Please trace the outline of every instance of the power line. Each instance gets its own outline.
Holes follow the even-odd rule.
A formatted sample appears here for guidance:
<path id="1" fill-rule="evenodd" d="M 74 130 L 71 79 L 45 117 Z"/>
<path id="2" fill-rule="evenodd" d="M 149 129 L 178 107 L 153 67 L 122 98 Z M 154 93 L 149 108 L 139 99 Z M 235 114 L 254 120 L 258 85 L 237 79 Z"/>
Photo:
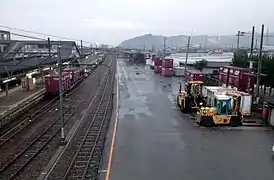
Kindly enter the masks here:
<path id="1" fill-rule="evenodd" d="M 46 36 L 57 38 L 61 39 L 72 40 L 76 41 L 80 41 L 82 40 L 71 38 L 65 37 L 53 35 L 52 34 L 48 34 L 35 31 L 33 31 L 22 29 L 12 27 L 4 25 L 1 25 L 0 23 L 0 27 L 4 28 L 11 29 L 24 32 L 36 34 Z M 85 43 L 93 44 L 95 44 L 87 41 L 86 41 L 81 41 Z"/>
<path id="2" fill-rule="evenodd" d="M 11 33 L 9 34 L 14 35 L 27 38 L 33 39 L 46 41 L 46 39 L 36 37 L 32 36 L 19 34 L 15 33 Z"/>

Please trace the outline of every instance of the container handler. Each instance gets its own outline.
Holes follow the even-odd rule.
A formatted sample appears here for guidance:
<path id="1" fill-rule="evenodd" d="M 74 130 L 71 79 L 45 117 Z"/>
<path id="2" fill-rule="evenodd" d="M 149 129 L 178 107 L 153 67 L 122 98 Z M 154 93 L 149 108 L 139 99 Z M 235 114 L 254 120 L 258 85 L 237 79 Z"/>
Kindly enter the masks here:
<path id="1" fill-rule="evenodd" d="M 205 99 L 202 94 L 202 90 L 203 82 L 201 81 L 188 81 L 190 82 L 186 83 L 184 90 L 182 88 L 182 84 L 180 84 L 179 93 L 178 91 L 177 99 L 177 103 L 180 108 L 181 111 L 185 113 L 190 113 L 195 112 L 202 106 L 200 105 L 205 105 Z"/>
<path id="2" fill-rule="evenodd" d="M 210 107 L 202 107 L 198 110 L 195 118 L 198 123 L 202 126 L 206 126 L 206 127 L 222 125 L 235 126 L 241 126 L 242 124 L 242 115 L 239 109 L 239 106 L 236 98 L 235 100 L 234 98 L 233 105 L 231 105 L 231 97 L 223 94 L 216 94 L 214 98 L 215 98 L 214 102 L 215 100 L 214 106 Z"/>

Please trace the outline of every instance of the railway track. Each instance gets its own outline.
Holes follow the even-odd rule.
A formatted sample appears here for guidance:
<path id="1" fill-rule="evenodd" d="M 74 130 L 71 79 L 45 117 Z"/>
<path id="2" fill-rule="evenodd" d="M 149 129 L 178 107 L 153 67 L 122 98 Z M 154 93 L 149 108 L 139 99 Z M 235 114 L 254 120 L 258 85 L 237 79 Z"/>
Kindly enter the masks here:
<path id="1" fill-rule="evenodd" d="M 103 129 L 103 125 L 105 124 L 107 112 L 111 101 L 112 93 L 112 83 L 111 77 L 106 84 L 103 93 L 102 97 L 101 97 L 96 110 L 91 120 L 90 124 L 82 129 L 84 135 L 79 138 L 79 143 L 78 148 L 62 180 L 71 179 L 83 179 L 87 177 L 89 178 L 94 177 L 94 172 L 88 167 L 95 167 L 98 161 L 93 161 L 93 159 L 97 158 L 96 154 L 97 150 L 101 149 L 104 145 L 101 134 Z"/>
<path id="2" fill-rule="evenodd" d="M 105 137 L 107 133 L 108 129 L 109 122 L 112 111 L 113 86 L 115 77 L 115 64 L 112 64 L 112 71 L 107 82 L 102 87 L 101 93 L 97 95 L 91 107 L 87 109 L 88 115 L 81 121 L 79 126 L 75 132 L 73 138 L 69 142 L 69 143 L 63 151 L 55 164 L 51 169 L 47 176 L 42 178 L 49 180 L 54 179 L 90 179 L 96 177 L 98 170 L 104 146 Z"/>
<path id="3" fill-rule="evenodd" d="M 15 149 L 17 150 L 12 153 L 16 156 L 11 156 L 6 160 L 4 164 L 1 164 L 0 168 L 0 179 L 14 179 L 28 164 L 40 152 L 58 133 L 61 129 L 61 125 L 59 121 L 60 117 L 55 118 L 47 119 L 47 123 L 43 125 L 43 128 L 37 131 L 41 131 L 35 136 L 25 141 L 18 145 Z M 65 111 L 65 123 L 67 123 L 72 116 L 78 111 L 80 107 L 83 102 L 76 100 L 66 98 L 64 104 L 68 106 Z M 15 139 L 16 135 L 31 124 L 28 122 L 27 125 L 20 126 L 5 134 L 6 138 L 2 141 L 2 145 L 8 142 L 12 139 Z M 76 87 L 79 90 L 86 83 L 82 82 L 84 83 Z M 82 91 L 78 91 L 76 96 L 79 97 Z M 44 114 L 48 111 L 43 111 Z M 75 92 L 74 90 L 70 93 Z M 58 101 L 54 103 L 56 104 L 58 102 Z M 54 106 L 49 106 L 52 107 Z M 52 113 L 55 114 L 57 113 Z"/>
<path id="4" fill-rule="evenodd" d="M 38 120 L 42 120 L 39 118 L 47 113 L 47 117 L 48 116 L 50 115 L 48 111 L 52 111 L 50 113 L 54 113 L 53 116 L 55 116 L 57 112 L 54 110 L 59 108 L 59 97 L 57 97 L 50 101 L 46 101 L 45 99 L 46 104 L 41 107 L 37 108 L 35 111 L 28 115 L 16 125 L 10 129 L 8 130 L 0 136 L 0 149 L 1 151 L 1 147 L 10 142 L 11 141 L 17 140 L 21 139 L 16 136 L 17 135 L 22 131 L 32 125 Z M 78 92 L 78 94 L 77 95 L 77 91 L 81 90 L 84 85 L 85 85 L 85 81 L 78 85 L 75 89 L 74 89 L 66 94 L 66 98 L 67 97 L 73 96 L 76 91 L 76 96 L 77 96 L 82 92 Z M 0 169 L 1 167 L 1 161 L 0 163 Z M 70 104 L 72 103 L 67 103 Z"/>

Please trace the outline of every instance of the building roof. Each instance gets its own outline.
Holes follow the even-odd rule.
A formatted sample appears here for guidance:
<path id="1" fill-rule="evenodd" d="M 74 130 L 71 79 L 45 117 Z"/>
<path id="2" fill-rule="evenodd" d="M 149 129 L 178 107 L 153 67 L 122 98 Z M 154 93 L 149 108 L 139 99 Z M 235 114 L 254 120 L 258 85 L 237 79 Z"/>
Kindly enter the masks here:
<path id="1" fill-rule="evenodd" d="M 48 48 L 48 41 L 24 41 L 12 40 L 6 41 L 0 40 L 0 44 L 6 44 L 6 48 L 4 52 L 0 53 L 0 77 L 4 77 L 15 74 L 19 71 L 26 71 L 37 68 L 38 66 L 56 64 L 57 62 L 58 52 L 57 48 L 60 44 L 60 53 L 62 62 L 67 61 L 75 57 L 79 57 L 80 53 L 74 41 L 50 41 L 51 47 L 51 57 L 49 57 Z"/>

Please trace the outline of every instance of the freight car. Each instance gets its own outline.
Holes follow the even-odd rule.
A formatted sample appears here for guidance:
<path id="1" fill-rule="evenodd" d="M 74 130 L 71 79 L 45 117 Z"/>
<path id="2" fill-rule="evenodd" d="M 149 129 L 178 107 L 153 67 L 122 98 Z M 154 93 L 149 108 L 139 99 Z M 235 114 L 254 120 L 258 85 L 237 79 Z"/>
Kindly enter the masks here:
<path id="1" fill-rule="evenodd" d="M 67 68 L 63 70 L 62 77 L 63 91 L 66 92 L 67 92 L 73 89 L 77 84 L 83 80 L 85 76 L 83 68 Z M 59 94 L 59 78 L 57 73 L 56 73 L 49 75 L 45 76 L 45 88 L 46 92 L 45 94 L 45 98 L 49 98 L 53 96 L 55 96 Z"/>
<path id="2" fill-rule="evenodd" d="M 73 88 L 82 80 L 83 80 L 84 76 L 84 69 L 82 68 L 67 68 L 62 71 L 65 72 L 69 73 L 70 76 L 69 79 L 70 77 L 69 82 L 69 90 Z"/>

